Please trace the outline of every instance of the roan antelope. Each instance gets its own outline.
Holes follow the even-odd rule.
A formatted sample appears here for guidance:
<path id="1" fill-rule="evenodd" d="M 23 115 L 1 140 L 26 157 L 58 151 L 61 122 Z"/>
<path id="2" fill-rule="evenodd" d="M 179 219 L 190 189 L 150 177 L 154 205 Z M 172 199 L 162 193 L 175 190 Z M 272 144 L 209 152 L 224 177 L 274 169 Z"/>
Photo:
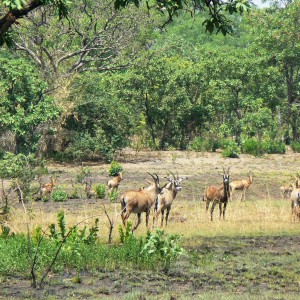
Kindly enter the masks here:
<path id="1" fill-rule="evenodd" d="M 117 192 L 120 183 L 123 178 L 123 173 L 121 172 L 119 173 L 117 173 L 119 174 L 115 176 L 107 182 L 108 187 L 110 195 L 115 189 Z"/>
<path id="2" fill-rule="evenodd" d="M 242 201 L 243 197 L 245 202 L 245 196 L 246 192 L 253 182 L 253 176 L 252 172 L 249 172 L 248 177 L 249 178 L 241 180 L 233 181 L 230 184 L 231 199 L 233 199 L 233 193 L 235 190 L 239 190 L 242 191 L 241 197 L 240 200 Z"/>
<path id="3" fill-rule="evenodd" d="M 213 221 L 213 212 L 215 207 L 218 202 L 219 206 L 220 219 L 223 213 L 223 219 L 225 219 L 225 214 L 228 201 L 230 197 L 229 179 L 230 177 L 230 167 L 226 173 L 223 166 L 223 173 L 219 173 L 222 177 L 223 178 L 223 182 L 221 186 L 211 186 L 207 187 L 204 193 L 204 201 L 206 198 L 206 211 L 208 211 L 210 203 L 211 202 L 213 202 L 211 208 L 211 221 Z"/>
<path id="4" fill-rule="evenodd" d="M 51 194 L 53 190 L 57 183 L 57 178 L 55 176 L 51 176 L 49 177 L 50 179 L 50 184 L 49 182 L 42 185 L 40 189 L 40 193 L 41 197 L 45 197 L 43 196 Z"/>
<path id="5" fill-rule="evenodd" d="M 151 175 L 153 174 L 147 173 L 153 178 L 153 182 L 147 187 L 136 190 L 132 190 L 128 191 L 122 195 L 120 199 L 122 212 L 121 213 L 122 220 L 125 227 L 129 217 L 131 213 L 136 213 L 138 217 L 137 223 L 132 231 L 136 230 L 141 222 L 141 215 L 144 211 L 146 214 L 146 225 L 148 228 L 149 213 L 150 215 L 151 208 L 160 192 L 160 188 L 159 179 L 157 174 Z"/>
<path id="6" fill-rule="evenodd" d="M 282 199 L 286 199 L 290 198 L 291 194 L 291 193 L 293 190 L 293 184 L 291 183 L 289 183 L 283 186 L 280 186 L 280 190 L 282 197 Z"/>
<path id="7" fill-rule="evenodd" d="M 300 206 L 299 208 L 300 202 L 300 175 L 298 174 L 297 173 L 296 178 L 295 186 L 291 194 L 291 210 L 292 216 L 295 220 L 295 217 L 298 217 L 300 220 Z"/>
<path id="8" fill-rule="evenodd" d="M 168 221 L 168 217 L 171 209 L 172 204 L 178 192 L 182 190 L 181 183 L 184 179 L 188 178 L 184 177 L 179 178 L 178 174 L 178 172 L 176 178 L 175 175 L 170 171 L 171 175 L 172 173 L 173 178 L 171 178 L 167 176 L 165 177 L 169 182 L 163 187 L 162 187 L 161 191 L 158 195 L 155 203 L 154 208 L 153 225 L 157 224 L 158 218 L 161 213 L 161 228 L 163 225 L 164 217 L 164 213 L 166 209 L 166 214 L 165 225 L 167 226 Z"/>

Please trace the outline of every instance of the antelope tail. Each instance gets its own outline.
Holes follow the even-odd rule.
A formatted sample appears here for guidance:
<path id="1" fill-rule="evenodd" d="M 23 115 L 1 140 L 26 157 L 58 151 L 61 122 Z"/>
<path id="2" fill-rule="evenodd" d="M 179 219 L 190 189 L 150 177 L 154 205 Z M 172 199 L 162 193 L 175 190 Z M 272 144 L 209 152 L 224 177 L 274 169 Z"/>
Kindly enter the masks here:
<path id="1" fill-rule="evenodd" d="M 127 206 L 124 195 L 123 195 L 121 199 L 121 204 L 123 213 L 124 212 L 126 212 L 126 208 Z"/>

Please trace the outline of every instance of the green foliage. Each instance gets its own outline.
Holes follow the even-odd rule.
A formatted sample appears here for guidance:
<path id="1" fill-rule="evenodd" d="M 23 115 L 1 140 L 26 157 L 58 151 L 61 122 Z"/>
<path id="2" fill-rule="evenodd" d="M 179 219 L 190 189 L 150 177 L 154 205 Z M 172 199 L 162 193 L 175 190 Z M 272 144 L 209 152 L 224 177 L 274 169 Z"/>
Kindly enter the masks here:
<path id="1" fill-rule="evenodd" d="M 31 152 L 36 152 L 40 134 L 38 130 L 39 126 L 50 120 L 56 119 L 59 115 L 59 109 L 54 103 L 54 99 L 46 94 L 47 86 L 44 81 L 40 78 L 36 69 L 29 64 L 25 59 L 19 59 L 13 56 L 3 57 L 0 52 L 0 77 L 2 78 L 0 86 L 0 92 L 1 96 L 0 109 L 1 113 L 0 116 L 1 130 L 14 132 L 15 140 L 16 153 L 23 153 L 27 154 Z"/>
<path id="2" fill-rule="evenodd" d="M 103 199 L 105 198 L 107 188 L 105 184 L 99 184 L 95 186 L 94 189 L 96 194 L 98 198 Z"/>
<path id="3" fill-rule="evenodd" d="M 4 179 L 8 179 L 12 180 L 13 188 L 21 189 L 23 196 L 24 200 L 29 200 L 32 195 L 34 191 L 32 187 L 32 181 L 37 177 L 47 172 L 45 165 L 45 161 L 34 157 L 32 154 L 28 155 L 22 154 L 15 155 L 11 153 L 7 152 L 4 156 L 2 160 L 0 160 L 0 177 Z"/>
<path id="4" fill-rule="evenodd" d="M 56 202 L 62 202 L 67 200 L 68 199 L 68 195 L 66 191 L 60 186 L 59 186 L 52 192 L 51 197 L 51 199 Z"/>
<path id="5" fill-rule="evenodd" d="M 76 182 L 81 183 L 83 183 L 87 177 L 91 176 L 91 168 L 87 166 L 82 166 L 79 172 L 76 176 Z"/>
<path id="6" fill-rule="evenodd" d="M 183 248 L 180 247 L 178 243 L 181 237 L 177 235 L 170 234 L 166 237 L 163 230 L 157 229 L 155 233 L 148 231 L 147 234 L 145 243 L 142 249 L 141 253 L 147 256 L 157 256 L 160 261 L 162 262 L 164 271 L 167 273 L 170 270 L 171 262 L 178 258 L 178 257 L 184 253 Z"/>
<path id="7" fill-rule="evenodd" d="M 243 153 L 250 154 L 255 156 L 259 156 L 265 154 L 265 153 L 270 154 L 276 154 L 276 153 L 280 154 L 284 154 L 286 150 L 285 148 L 285 144 L 283 142 L 274 140 L 266 140 L 260 141 L 256 138 L 249 138 L 251 139 L 246 139 L 243 143 Z"/>
<path id="8" fill-rule="evenodd" d="M 220 147 L 224 150 L 222 151 L 222 155 L 225 159 L 225 157 L 232 158 L 238 158 L 241 150 L 240 149 L 240 148 L 236 142 L 232 140 L 228 139 L 225 139 L 220 141 Z"/>
<path id="9" fill-rule="evenodd" d="M 113 191 L 109 194 L 109 198 L 110 202 L 116 202 L 118 198 L 119 194 L 119 193 L 118 191 L 114 189 L 115 190 L 111 190 Z"/>
<path id="10" fill-rule="evenodd" d="M 207 139 L 204 139 L 199 137 L 195 137 L 190 143 L 189 141 L 188 149 L 190 149 L 194 151 L 215 151 L 217 148 L 218 143 L 215 141 Z"/>
<path id="11" fill-rule="evenodd" d="M 262 150 L 264 153 L 271 154 L 284 154 L 286 150 L 285 145 L 282 141 L 270 140 L 264 140 L 266 141 L 262 141 Z"/>
<path id="12" fill-rule="evenodd" d="M 291 148 L 294 152 L 299 153 L 300 151 L 300 143 L 299 141 L 295 141 L 290 143 Z"/>
<path id="13" fill-rule="evenodd" d="M 121 172 L 123 171 L 123 168 L 121 164 L 115 161 L 112 161 L 108 170 L 108 174 L 111 176 L 116 176 Z"/>
<path id="14" fill-rule="evenodd" d="M 261 146 L 257 138 L 249 138 L 251 139 L 246 139 L 243 143 L 243 153 L 248 154 L 255 155 L 253 156 L 258 156 L 262 155 L 262 151 Z"/>
<path id="15" fill-rule="evenodd" d="M 131 239 L 135 238 L 132 232 L 132 224 L 129 220 L 126 225 L 125 231 L 124 232 L 124 228 L 121 224 L 119 227 L 119 235 L 121 244 L 124 244 Z"/>

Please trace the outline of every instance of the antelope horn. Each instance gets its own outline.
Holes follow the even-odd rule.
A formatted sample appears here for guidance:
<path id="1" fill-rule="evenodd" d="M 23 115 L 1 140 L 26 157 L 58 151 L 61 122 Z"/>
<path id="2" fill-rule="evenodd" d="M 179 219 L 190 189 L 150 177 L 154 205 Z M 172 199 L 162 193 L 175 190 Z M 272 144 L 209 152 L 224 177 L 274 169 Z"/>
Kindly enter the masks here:
<path id="1" fill-rule="evenodd" d="M 172 175 L 174 180 L 176 180 L 175 177 L 174 173 L 172 171 L 168 170 L 171 174 Z"/>
<path id="2" fill-rule="evenodd" d="M 177 180 L 179 180 L 179 178 L 178 169 L 176 172 L 177 176 Z"/>

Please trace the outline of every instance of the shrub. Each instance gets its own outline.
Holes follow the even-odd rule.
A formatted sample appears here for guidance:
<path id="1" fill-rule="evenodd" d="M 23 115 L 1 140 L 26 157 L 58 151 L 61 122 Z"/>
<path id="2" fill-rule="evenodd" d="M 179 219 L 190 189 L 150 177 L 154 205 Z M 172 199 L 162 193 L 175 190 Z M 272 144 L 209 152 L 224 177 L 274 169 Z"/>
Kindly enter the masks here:
<path id="1" fill-rule="evenodd" d="M 258 156 L 262 154 L 262 152 L 260 144 L 257 138 L 251 138 L 246 140 L 245 140 L 243 144 L 243 153 L 250 154 L 256 156 Z"/>
<path id="2" fill-rule="evenodd" d="M 234 158 L 238 158 L 240 153 L 240 149 L 238 145 L 235 141 L 225 139 L 227 140 L 222 140 L 220 146 L 221 144 L 222 150 L 223 148 L 222 155 L 223 157 Z"/>
<path id="3" fill-rule="evenodd" d="M 105 198 L 106 190 L 106 185 L 104 184 L 98 184 L 100 185 L 96 185 L 94 189 L 95 189 L 95 192 L 98 197 L 98 198 L 103 199 Z"/>
<path id="4" fill-rule="evenodd" d="M 119 173 L 123 171 L 123 169 L 122 165 L 115 161 L 112 161 L 110 165 L 110 168 L 108 170 L 108 174 L 111 176 L 115 176 L 119 174 Z"/>
<path id="5" fill-rule="evenodd" d="M 291 148 L 294 152 L 299 153 L 300 151 L 300 143 L 299 141 L 295 141 L 290 143 Z"/>
<path id="6" fill-rule="evenodd" d="M 68 195 L 67 193 L 62 187 L 58 186 L 52 193 L 51 197 L 53 201 L 58 202 L 62 202 L 67 200 L 68 199 Z"/>
<path id="7" fill-rule="evenodd" d="M 218 144 L 216 141 L 212 140 L 204 139 L 200 137 L 195 137 L 194 140 L 189 143 L 188 148 L 189 149 L 195 151 L 214 151 L 218 148 Z"/>
<path id="8" fill-rule="evenodd" d="M 264 153 L 273 154 L 284 154 L 286 150 L 285 148 L 285 144 L 284 143 L 280 141 L 275 141 L 271 140 L 269 141 L 263 141 L 262 144 L 262 150 Z"/>

